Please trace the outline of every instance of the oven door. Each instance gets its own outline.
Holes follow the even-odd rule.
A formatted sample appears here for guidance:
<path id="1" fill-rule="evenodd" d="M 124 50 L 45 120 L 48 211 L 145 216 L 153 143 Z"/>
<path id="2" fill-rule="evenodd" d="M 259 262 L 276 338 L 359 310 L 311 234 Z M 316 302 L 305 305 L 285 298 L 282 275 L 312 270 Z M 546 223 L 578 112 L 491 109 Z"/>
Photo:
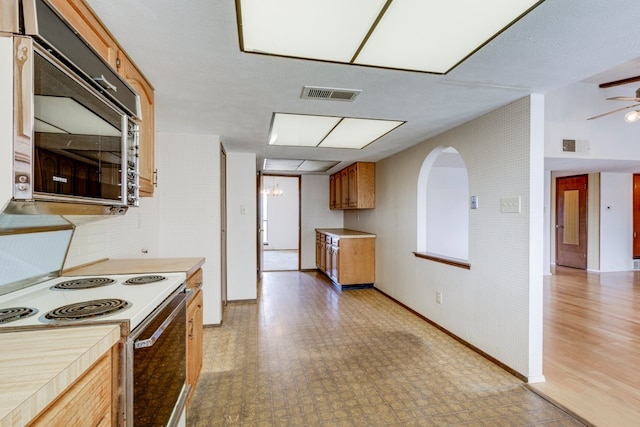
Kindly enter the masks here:
<path id="1" fill-rule="evenodd" d="M 171 296 L 138 327 L 132 333 L 127 340 L 128 360 L 128 380 L 131 386 L 127 387 L 127 425 L 136 427 L 151 426 L 175 426 L 183 415 L 188 389 L 186 383 L 186 306 L 187 294 L 183 287 Z"/>

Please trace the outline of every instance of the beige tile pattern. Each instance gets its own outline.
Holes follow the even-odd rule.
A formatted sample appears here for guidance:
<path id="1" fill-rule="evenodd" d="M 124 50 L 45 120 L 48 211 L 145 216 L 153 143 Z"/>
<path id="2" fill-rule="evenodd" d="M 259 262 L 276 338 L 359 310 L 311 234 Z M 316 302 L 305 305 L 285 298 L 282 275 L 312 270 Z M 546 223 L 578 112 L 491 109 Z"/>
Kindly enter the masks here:
<path id="1" fill-rule="evenodd" d="M 373 289 L 339 292 L 319 273 L 291 272 L 264 273 L 258 304 L 231 304 L 226 308 L 222 327 L 204 329 L 205 359 L 201 376 L 188 417 L 188 426 L 581 426 L 580 422 L 525 388 L 521 381 L 446 335 Z"/>

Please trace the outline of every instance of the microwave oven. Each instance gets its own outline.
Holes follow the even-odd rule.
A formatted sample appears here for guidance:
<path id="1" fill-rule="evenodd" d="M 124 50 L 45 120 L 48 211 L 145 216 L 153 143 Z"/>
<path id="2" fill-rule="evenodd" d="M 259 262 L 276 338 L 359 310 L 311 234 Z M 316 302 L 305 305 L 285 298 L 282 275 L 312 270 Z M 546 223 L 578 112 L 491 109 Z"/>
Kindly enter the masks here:
<path id="1" fill-rule="evenodd" d="M 18 34 L 11 34 L 13 71 L 13 168 L 11 200 L 5 205 L 4 212 L 10 214 L 114 215 L 122 214 L 131 206 L 137 206 L 139 202 L 138 139 L 139 97 L 120 76 L 90 48 L 44 0 L 22 0 L 22 19 L 18 19 Z"/>

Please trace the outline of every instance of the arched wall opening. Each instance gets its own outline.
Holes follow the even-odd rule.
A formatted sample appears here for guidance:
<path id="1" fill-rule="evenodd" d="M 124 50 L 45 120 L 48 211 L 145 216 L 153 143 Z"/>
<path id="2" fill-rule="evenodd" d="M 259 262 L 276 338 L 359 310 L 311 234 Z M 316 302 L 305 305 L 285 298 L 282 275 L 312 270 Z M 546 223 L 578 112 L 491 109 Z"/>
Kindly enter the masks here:
<path id="1" fill-rule="evenodd" d="M 420 170 L 418 181 L 417 208 L 417 252 L 462 260 L 469 260 L 469 186 L 467 168 L 460 154 L 452 147 L 446 147 L 442 146 L 435 149 L 426 157 Z"/>

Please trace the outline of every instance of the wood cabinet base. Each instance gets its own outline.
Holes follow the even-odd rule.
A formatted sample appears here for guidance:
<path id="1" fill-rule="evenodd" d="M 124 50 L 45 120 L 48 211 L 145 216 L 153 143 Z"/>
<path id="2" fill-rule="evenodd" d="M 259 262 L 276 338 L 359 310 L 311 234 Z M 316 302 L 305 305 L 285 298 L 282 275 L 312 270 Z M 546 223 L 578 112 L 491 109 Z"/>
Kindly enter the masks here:
<path id="1" fill-rule="evenodd" d="M 375 281 L 375 235 L 339 229 L 330 231 L 326 230 L 316 230 L 316 261 L 318 269 L 325 274 L 339 290 L 372 288 Z"/>

